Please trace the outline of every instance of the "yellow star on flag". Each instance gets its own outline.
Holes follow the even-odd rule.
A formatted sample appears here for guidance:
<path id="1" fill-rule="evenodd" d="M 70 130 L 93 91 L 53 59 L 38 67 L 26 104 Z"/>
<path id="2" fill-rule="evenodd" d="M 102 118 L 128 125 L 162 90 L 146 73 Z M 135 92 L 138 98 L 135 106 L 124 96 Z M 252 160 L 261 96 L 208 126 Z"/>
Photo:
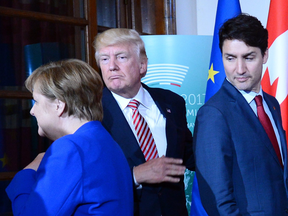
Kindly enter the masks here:
<path id="1" fill-rule="evenodd" d="M 0 158 L 0 161 L 2 161 L 2 168 L 6 165 L 8 164 L 8 158 L 6 154 L 5 153 L 3 158 Z"/>
<path id="2" fill-rule="evenodd" d="M 218 71 L 214 71 L 213 67 L 213 63 L 212 63 L 210 68 L 208 72 L 209 73 L 208 77 L 208 81 L 210 78 L 212 82 L 215 83 L 214 76 L 215 75 L 220 72 Z"/>

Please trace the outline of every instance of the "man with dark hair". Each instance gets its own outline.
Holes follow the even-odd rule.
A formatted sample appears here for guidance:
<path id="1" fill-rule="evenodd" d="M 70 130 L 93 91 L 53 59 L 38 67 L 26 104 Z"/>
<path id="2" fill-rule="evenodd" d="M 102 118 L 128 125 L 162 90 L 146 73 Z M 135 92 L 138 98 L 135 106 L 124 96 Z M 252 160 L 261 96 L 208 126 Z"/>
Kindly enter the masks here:
<path id="1" fill-rule="evenodd" d="M 257 18 L 244 14 L 242 14 L 225 22 L 219 31 L 220 46 L 226 77 L 220 89 L 205 105 L 201 107 L 197 115 L 194 133 L 194 145 L 196 164 L 196 170 L 202 204 L 209 216 L 220 215 L 288 215 L 287 164 L 287 149 L 285 133 L 283 128 L 279 104 L 275 98 L 262 91 L 261 84 L 261 78 L 263 67 L 268 58 L 267 42 L 268 33 Z"/>

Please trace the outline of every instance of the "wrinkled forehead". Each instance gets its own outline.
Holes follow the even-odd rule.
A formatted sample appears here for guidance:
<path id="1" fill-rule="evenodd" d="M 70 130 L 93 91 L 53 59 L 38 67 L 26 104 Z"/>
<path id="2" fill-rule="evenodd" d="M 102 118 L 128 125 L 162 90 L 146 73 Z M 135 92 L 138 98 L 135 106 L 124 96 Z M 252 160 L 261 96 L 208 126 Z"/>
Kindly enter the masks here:
<path id="1" fill-rule="evenodd" d="M 99 53 L 104 52 L 102 51 L 106 49 L 113 50 L 121 50 L 125 51 L 134 50 L 134 49 L 136 46 L 135 44 L 128 42 L 117 42 L 119 43 L 107 44 L 108 45 L 103 44 L 99 49 Z"/>

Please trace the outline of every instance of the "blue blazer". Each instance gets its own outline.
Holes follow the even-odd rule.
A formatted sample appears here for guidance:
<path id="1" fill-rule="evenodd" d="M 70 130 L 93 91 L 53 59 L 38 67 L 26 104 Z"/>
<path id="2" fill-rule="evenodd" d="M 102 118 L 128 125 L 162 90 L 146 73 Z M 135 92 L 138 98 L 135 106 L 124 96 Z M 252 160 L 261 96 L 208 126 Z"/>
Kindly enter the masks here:
<path id="1" fill-rule="evenodd" d="M 26 169 L 18 172 L 6 190 L 7 193 L 12 202 L 13 215 L 38 216 L 64 216 L 73 215 L 78 216 L 91 215 L 112 216 L 116 215 L 123 216 L 133 216 L 133 189 L 130 170 L 124 155 L 119 147 L 104 128 L 99 121 L 93 121 L 85 124 L 77 130 L 74 134 L 68 135 L 58 139 L 49 147 L 44 156 L 37 171 L 30 169 Z"/>
<path id="2" fill-rule="evenodd" d="M 288 192 L 287 187 L 287 148 L 285 134 L 283 129 L 279 104 L 275 98 L 263 92 L 263 96 L 271 112 L 279 132 L 284 160 L 284 170 L 282 169 L 272 145 L 260 122 L 248 103 L 239 91 L 225 79 L 224 83 L 220 89 L 205 105 L 200 108 L 197 115 L 194 133 L 194 141 L 196 165 L 196 170 L 201 200 L 204 207 L 209 216 L 218 215 L 287 215 L 288 200 L 287 197 Z"/>
<path id="3" fill-rule="evenodd" d="M 171 91 L 157 88 L 150 88 L 143 84 L 142 85 L 149 92 L 160 111 L 166 119 L 167 150 L 166 155 L 167 157 L 182 158 L 187 168 L 194 171 L 194 160 L 192 150 L 192 136 L 190 131 L 187 127 L 186 112 L 184 99 Z M 183 175 L 180 182 L 176 184 L 169 183 L 155 184 L 143 184 L 141 189 L 137 189 L 134 186 L 134 215 L 147 216 L 160 216 L 162 213 L 162 216 L 184 216 L 188 215 L 186 207 L 186 203 L 183 179 Z M 106 87 L 103 91 L 103 100 L 102 98 L 104 113 L 103 126 L 105 127 L 122 149 L 132 171 L 133 167 L 145 163 L 145 159 L 137 141 L 126 119 L 116 101 L 110 91 Z"/>

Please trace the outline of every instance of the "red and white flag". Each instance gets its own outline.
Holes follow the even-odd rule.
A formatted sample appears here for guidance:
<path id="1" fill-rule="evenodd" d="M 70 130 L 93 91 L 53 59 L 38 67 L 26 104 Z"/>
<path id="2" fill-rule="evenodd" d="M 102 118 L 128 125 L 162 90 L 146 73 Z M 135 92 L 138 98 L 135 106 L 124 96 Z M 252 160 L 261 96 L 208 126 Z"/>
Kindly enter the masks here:
<path id="1" fill-rule="evenodd" d="M 261 83 L 264 91 L 273 96 L 277 99 L 280 104 L 282 116 L 283 126 L 286 132 L 286 137 L 288 138 L 288 76 L 288 0 L 271 0 L 270 5 L 267 25 L 268 35 L 268 43 L 269 55 L 267 63 L 264 66 L 264 72 Z"/>

